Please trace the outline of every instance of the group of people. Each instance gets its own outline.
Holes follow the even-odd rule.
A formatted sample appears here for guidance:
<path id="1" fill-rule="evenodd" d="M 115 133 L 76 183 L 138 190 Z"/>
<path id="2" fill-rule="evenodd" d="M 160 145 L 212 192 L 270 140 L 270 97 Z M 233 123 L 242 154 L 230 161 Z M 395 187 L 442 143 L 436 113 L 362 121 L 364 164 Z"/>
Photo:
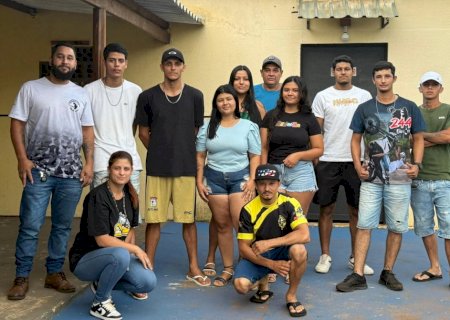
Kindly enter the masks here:
<path id="1" fill-rule="evenodd" d="M 450 265 L 450 222 L 447 214 L 450 185 L 450 106 L 438 101 L 444 85 L 439 73 L 427 72 L 421 79 L 419 89 L 424 99 L 421 108 L 394 93 L 395 67 L 385 60 L 376 64 L 371 75 L 378 94 L 374 99 L 368 92 L 351 84 L 356 69 L 349 56 L 335 57 L 331 67 L 336 84 L 317 94 L 311 106 L 306 85 L 302 77 L 290 76 L 280 83 L 283 71 L 280 59 L 271 55 L 263 61 L 261 72 L 263 83 L 254 87 L 251 69 L 241 64 L 231 71 L 228 83 L 219 86 L 213 95 L 210 119 L 204 122 L 204 104 L 202 91 L 182 82 L 185 60 L 182 52 L 174 47 L 163 52 L 160 67 L 164 77 L 162 82 L 145 91 L 123 78 L 128 62 L 128 52 L 121 44 L 111 43 L 103 49 L 106 76 L 81 88 L 70 81 L 77 64 L 74 48 L 64 42 L 52 47 L 49 76 L 23 84 L 11 111 L 11 135 L 17 158 L 19 175 L 24 187 L 20 209 L 20 224 L 16 247 L 16 277 L 7 297 L 11 300 L 25 299 L 39 234 L 50 198 L 52 227 L 49 242 L 45 286 L 63 292 L 74 292 L 75 288 L 62 272 L 74 212 L 84 186 L 92 186 L 84 201 L 79 231 L 69 252 L 70 269 L 79 279 L 90 282 L 94 297 L 89 314 L 102 319 L 122 319 L 111 297 L 112 289 L 126 291 L 133 299 L 144 300 L 156 285 L 155 258 L 162 223 L 169 219 L 169 203 L 173 204 L 173 220 L 182 224 L 189 264 L 186 279 L 200 286 L 224 287 L 231 282 L 238 293 L 244 294 L 256 288 L 250 302 L 265 304 L 272 296 L 269 285 L 280 274 L 289 285 L 286 295 L 286 308 L 292 317 L 305 316 L 306 310 L 297 297 L 298 286 L 306 269 L 307 253 L 305 244 L 311 241 L 306 217 L 312 200 L 320 206 L 319 231 L 322 254 L 314 270 L 326 274 L 331 267 L 330 244 L 334 209 L 339 187 L 344 187 L 348 204 L 351 248 L 348 266 L 354 271 L 335 288 L 344 292 L 367 288 L 365 276 L 375 273 L 365 262 L 370 242 L 370 230 L 378 226 L 383 202 L 388 230 L 384 267 L 379 282 L 393 290 L 402 290 L 402 285 L 392 271 L 401 243 L 402 233 L 408 230 L 409 198 L 414 212 L 416 233 L 422 237 L 431 263 L 430 268 L 414 276 L 413 281 L 425 281 L 442 278 L 434 229 L 434 209 L 438 217 L 438 236 L 444 238 L 447 256 Z M 203 270 L 199 267 L 195 213 L 196 191 L 211 209 L 208 254 Z M 136 242 L 135 228 L 139 223 L 139 176 L 143 168 L 136 148 L 135 131 L 147 150 L 144 218 L 146 223 L 144 251 Z M 234 231 L 237 235 L 240 260 L 234 265 Z M 215 259 L 218 246 L 224 268 L 218 274 Z M 80 148 L 86 160 L 82 166 Z"/>

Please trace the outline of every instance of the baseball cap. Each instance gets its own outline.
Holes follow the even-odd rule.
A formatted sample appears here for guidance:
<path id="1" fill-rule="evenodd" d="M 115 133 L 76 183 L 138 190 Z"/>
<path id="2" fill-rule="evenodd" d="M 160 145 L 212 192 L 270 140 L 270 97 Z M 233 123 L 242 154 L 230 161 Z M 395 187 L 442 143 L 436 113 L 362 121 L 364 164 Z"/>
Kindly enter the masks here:
<path id="1" fill-rule="evenodd" d="M 169 59 L 174 58 L 175 58 L 179 60 L 184 63 L 184 58 L 182 52 L 177 49 L 173 48 L 172 48 L 165 50 L 162 56 L 161 63 L 163 63 Z"/>
<path id="2" fill-rule="evenodd" d="M 443 80 L 440 74 L 436 72 L 432 71 L 430 71 L 423 74 L 420 80 L 420 85 L 429 80 L 435 81 L 440 84 L 443 85 Z"/>
<path id="3" fill-rule="evenodd" d="M 279 173 L 277 169 L 274 165 L 269 164 L 265 164 L 263 165 L 259 165 L 256 170 L 255 181 L 262 180 L 280 180 L 279 175 Z"/>
<path id="4" fill-rule="evenodd" d="M 273 55 L 269 55 L 263 62 L 262 67 L 263 68 L 268 64 L 273 64 L 277 65 L 281 70 L 282 68 L 281 60 L 277 57 Z"/>

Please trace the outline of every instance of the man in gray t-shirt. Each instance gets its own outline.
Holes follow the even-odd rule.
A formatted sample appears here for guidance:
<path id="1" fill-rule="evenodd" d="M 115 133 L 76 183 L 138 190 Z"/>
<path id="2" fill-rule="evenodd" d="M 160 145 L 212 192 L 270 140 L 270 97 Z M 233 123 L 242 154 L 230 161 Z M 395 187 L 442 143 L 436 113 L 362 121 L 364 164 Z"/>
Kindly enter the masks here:
<path id="1" fill-rule="evenodd" d="M 58 43 L 52 49 L 51 64 L 51 75 L 25 83 L 20 90 L 9 116 L 11 117 L 11 136 L 18 163 L 18 173 L 24 188 L 23 190 L 19 216 L 20 220 L 19 232 L 16 244 L 16 278 L 7 295 L 9 300 L 23 300 L 28 290 L 28 281 L 37 247 L 40 229 L 45 220 L 47 206 L 51 197 L 51 215 L 52 227 L 48 242 L 48 256 L 46 260 L 47 276 L 45 280 L 45 287 L 55 289 L 60 292 L 74 292 L 75 288 L 67 279 L 62 270 L 71 229 L 71 224 L 83 187 L 91 183 L 93 172 L 93 124 L 90 101 L 85 90 L 70 81 L 75 71 L 77 63 L 74 49 L 68 44 Z M 80 147 L 83 147 L 86 162 L 83 168 L 80 153 Z"/>

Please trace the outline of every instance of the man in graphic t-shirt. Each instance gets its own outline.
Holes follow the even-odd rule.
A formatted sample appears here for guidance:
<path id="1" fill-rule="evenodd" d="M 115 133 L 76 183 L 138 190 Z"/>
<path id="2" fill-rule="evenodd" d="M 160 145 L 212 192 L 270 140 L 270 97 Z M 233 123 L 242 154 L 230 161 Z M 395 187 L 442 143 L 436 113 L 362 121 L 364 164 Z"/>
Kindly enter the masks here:
<path id="1" fill-rule="evenodd" d="M 353 60 L 348 56 L 342 55 L 334 58 L 332 63 L 331 70 L 335 80 L 335 84 L 317 93 L 312 104 L 312 109 L 323 131 L 324 139 L 324 152 L 315 168 L 318 188 L 313 201 L 320 205 L 319 225 L 319 232 L 321 248 L 321 255 L 314 269 L 319 273 L 327 273 L 332 265 L 332 259 L 330 255 L 330 244 L 333 221 L 332 214 L 334 210 L 340 186 L 344 186 L 348 208 L 351 245 L 351 254 L 348 261 L 349 268 L 354 269 L 354 246 L 358 216 L 359 191 L 361 182 L 355 170 L 352 159 L 350 147 L 352 132 L 349 127 L 354 113 L 359 104 L 371 99 L 371 94 L 366 90 L 357 87 L 352 84 L 352 79 L 356 72 Z M 374 273 L 373 269 L 365 264 L 364 273 L 370 275 Z"/>
<path id="2" fill-rule="evenodd" d="M 196 186 L 195 180 L 196 170 L 196 152 L 195 145 L 197 130 L 202 126 L 204 109 L 203 94 L 198 90 L 184 83 L 181 77 L 185 67 L 183 54 L 174 47 L 165 51 L 162 56 L 160 68 L 164 74 L 163 82 L 141 93 L 138 100 L 136 122 L 139 127 L 139 136 L 144 145 L 148 149 L 146 167 L 147 175 L 145 220 L 147 224 L 146 233 L 146 251 L 153 266 L 155 254 L 160 237 L 160 224 L 168 220 L 169 201 L 173 204 L 174 221 L 183 224 L 183 237 L 187 250 L 189 262 L 189 269 L 186 278 L 200 286 L 208 286 L 212 283 L 209 278 L 202 273 L 198 266 L 197 247 L 197 234 L 194 214 Z"/>
<path id="3" fill-rule="evenodd" d="M 374 83 L 377 89 L 377 97 L 359 105 L 354 115 L 350 127 L 353 132 L 351 143 L 351 148 L 354 165 L 357 172 L 362 181 L 360 193 L 359 212 L 355 245 L 355 260 L 354 271 L 336 286 L 337 290 L 343 292 L 366 289 L 367 285 L 363 270 L 370 242 L 371 230 L 378 227 L 381 211 L 381 206 L 384 202 L 385 217 L 388 230 L 384 266 L 378 282 L 390 289 L 396 291 L 403 291 L 403 285 L 392 272 L 401 244 L 403 233 L 408 231 L 409 202 L 411 193 L 411 179 L 416 178 L 421 164 L 424 148 L 423 130 L 425 132 L 425 123 L 418 107 L 412 102 L 393 93 L 393 85 L 396 80 L 394 64 L 381 60 L 374 66 L 372 74 Z M 400 160 L 402 156 L 406 164 L 397 168 L 393 171 L 386 170 L 391 162 Z M 364 161 L 361 164 L 361 141 L 364 137 L 365 146 Z"/>
<path id="4" fill-rule="evenodd" d="M 75 52 L 71 44 L 57 43 L 52 49 L 50 64 L 51 72 L 50 76 L 27 82 L 21 88 L 10 113 L 11 121 L 11 136 L 18 162 L 19 177 L 24 187 L 19 214 L 20 223 L 16 246 L 16 277 L 12 286 L 7 295 L 9 300 L 23 300 L 28 290 L 28 281 L 37 247 L 40 230 L 45 220 L 47 206 L 51 197 L 51 215 L 52 227 L 48 242 L 48 256 L 46 260 L 47 275 L 45 279 L 45 287 L 55 289 L 60 292 L 74 292 L 75 288 L 67 279 L 62 270 L 71 229 L 71 225 L 77 204 L 81 195 L 82 187 L 89 185 L 92 181 L 94 135 L 90 101 L 86 91 L 82 88 L 70 81 L 76 69 L 77 64 Z M 80 150 L 82 146 L 86 162 L 82 167 Z"/>

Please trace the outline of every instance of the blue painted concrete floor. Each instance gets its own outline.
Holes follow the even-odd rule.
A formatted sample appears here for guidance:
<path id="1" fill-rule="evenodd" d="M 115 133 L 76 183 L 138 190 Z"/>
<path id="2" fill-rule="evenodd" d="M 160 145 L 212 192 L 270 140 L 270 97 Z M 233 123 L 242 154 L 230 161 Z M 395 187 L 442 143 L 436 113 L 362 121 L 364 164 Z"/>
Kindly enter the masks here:
<path id="1" fill-rule="evenodd" d="M 417 272 L 428 268 L 428 261 L 421 240 L 410 231 L 404 235 L 402 247 L 394 271 L 404 286 L 404 291 L 394 292 L 377 283 L 383 264 L 386 230 L 382 229 L 374 230 L 367 263 L 375 269 L 375 275 L 367 277 L 369 289 L 350 293 L 337 293 L 334 286 L 350 273 L 347 264 L 349 253 L 349 235 L 347 227 L 334 228 L 332 238 L 332 252 L 333 264 L 329 274 L 319 274 L 314 271 L 314 267 L 320 255 L 320 250 L 317 227 L 311 227 L 311 242 L 308 246 L 309 256 L 308 267 L 298 292 L 298 298 L 305 306 L 308 312 L 306 319 L 450 319 L 450 302 L 449 271 L 443 247 L 443 240 L 439 239 L 439 251 L 444 279 L 420 283 L 413 282 L 411 278 Z M 271 288 L 274 292 L 274 296 L 268 303 L 260 305 L 249 302 L 250 294 L 246 296 L 237 294 L 231 285 L 224 288 L 207 287 L 203 289 L 184 279 L 188 268 L 186 252 L 181 235 L 181 226 L 174 223 L 168 223 L 163 228 L 157 253 L 155 271 L 158 278 L 158 285 L 147 301 L 137 301 L 122 292 L 114 291 L 113 300 L 125 319 L 247 319 L 290 319 L 285 306 L 284 296 L 287 286 L 280 277 Z M 68 320 L 75 319 L 93 319 L 89 314 L 89 309 L 93 295 L 88 287 L 72 299 L 70 303 L 57 314 L 54 319 Z M 205 261 L 208 239 L 208 223 L 198 223 L 199 256 L 201 264 Z"/>

